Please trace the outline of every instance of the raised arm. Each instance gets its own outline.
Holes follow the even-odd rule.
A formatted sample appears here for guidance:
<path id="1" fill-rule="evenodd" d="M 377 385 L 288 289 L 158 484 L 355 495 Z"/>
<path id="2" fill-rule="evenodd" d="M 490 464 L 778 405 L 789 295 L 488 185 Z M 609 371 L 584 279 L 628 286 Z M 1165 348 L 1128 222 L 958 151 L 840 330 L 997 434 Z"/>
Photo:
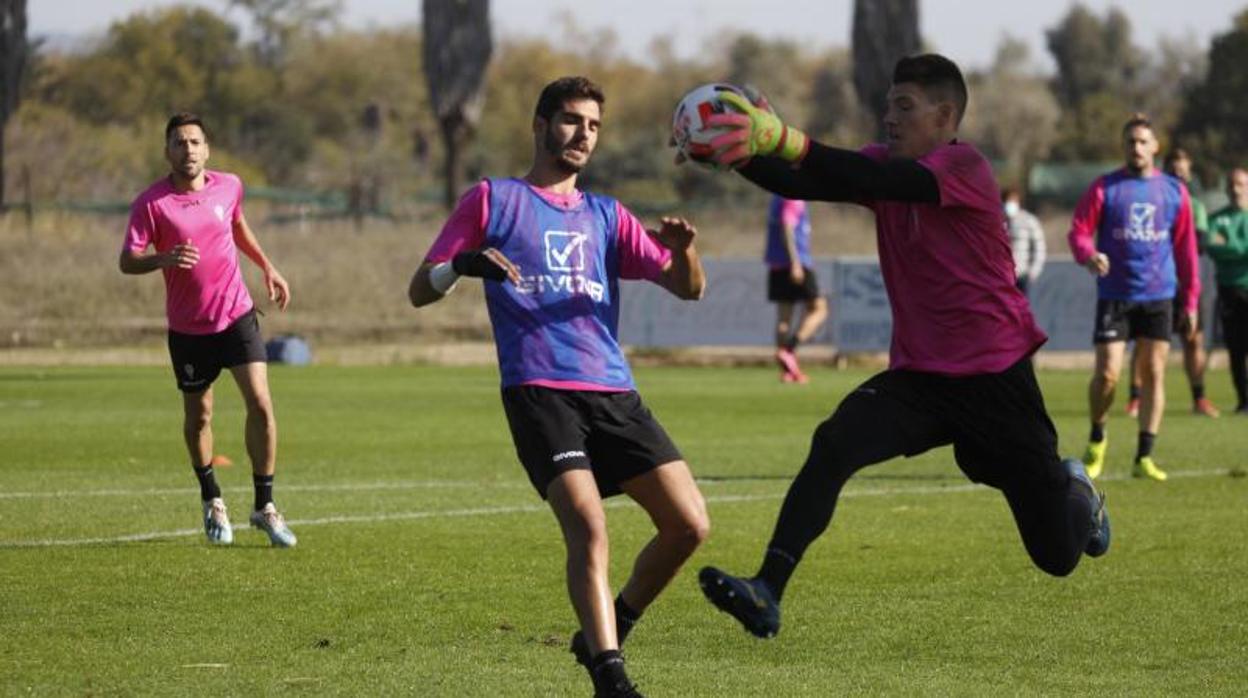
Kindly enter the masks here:
<path id="1" fill-rule="evenodd" d="M 199 260 L 198 250 L 191 240 L 181 243 L 164 253 L 155 251 L 156 222 L 151 209 L 141 199 L 132 204 L 130 217 L 118 263 L 120 271 L 125 274 L 145 274 L 161 269 L 172 267 L 183 269 L 192 269 Z"/>
<path id="2" fill-rule="evenodd" d="M 521 282 L 520 269 L 504 255 L 493 247 L 457 253 L 450 261 L 436 262 L 424 261 L 415 272 L 409 285 L 409 300 L 413 306 L 419 308 L 440 300 L 452 290 L 461 276 L 466 276 L 498 281 L 511 280 L 515 285 Z"/>
<path id="3" fill-rule="evenodd" d="M 717 164 L 737 169 L 750 180 L 762 187 L 787 198 L 810 200 L 865 202 L 881 200 L 940 203 L 940 191 L 935 175 L 915 160 L 877 160 L 859 152 L 826 146 L 811 140 L 801 131 L 785 125 L 763 100 L 756 104 L 734 93 L 723 91 L 720 95 L 736 112 L 712 115 L 707 120 L 707 126 L 724 129 L 711 143 Z"/>
<path id="4" fill-rule="evenodd" d="M 517 284 L 521 282 L 520 269 L 497 250 L 485 247 L 485 233 L 489 220 L 489 183 L 483 180 L 472 187 L 462 196 L 409 283 L 408 298 L 413 306 L 419 308 L 436 302 L 452 291 L 461 275 L 498 281 L 508 279 Z"/>
<path id="5" fill-rule="evenodd" d="M 696 228 L 684 218 L 665 217 L 660 220 L 661 225 L 659 229 L 646 231 L 661 245 L 671 251 L 670 261 L 664 266 L 659 282 L 664 288 L 677 297 L 686 300 L 701 300 L 705 290 L 705 274 L 694 243 L 697 233 Z"/>
<path id="6" fill-rule="evenodd" d="M 931 171 L 915 160 L 876 160 L 860 152 L 826 146 L 812 140 L 803 158 L 794 165 L 777 157 L 754 157 L 738 170 L 742 175 L 759 186 L 787 198 L 810 200 L 849 202 L 865 202 L 875 200 L 907 201 L 921 203 L 940 203 L 939 185 Z"/>

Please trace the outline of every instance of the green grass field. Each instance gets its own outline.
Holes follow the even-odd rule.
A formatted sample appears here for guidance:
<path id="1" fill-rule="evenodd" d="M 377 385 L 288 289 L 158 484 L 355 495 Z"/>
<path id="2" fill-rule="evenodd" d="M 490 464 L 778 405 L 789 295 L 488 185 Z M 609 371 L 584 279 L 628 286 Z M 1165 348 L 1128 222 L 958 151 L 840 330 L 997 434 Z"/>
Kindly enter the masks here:
<path id="1" fill-rule="evenodd" d="M 209 548 L 199 527 L 199 503 L 180 439 L 180 403 L 167 368 L 0 369 L 0 695 L 265 695 L 588 696 L 589 683 L 565 647 L 575 622 L 562 583 L 562 547 L 554 519 L 531 490 L 513 453 L 492 368 L 276 368 L 272 371 L 281 437 L 277 498 L 301 541 L 295 550 L 273 550 L 261 534 L 243 528 L 230 548 Z M 1173 478 L 1163 485 L 1127 478 L 1136 429 L 1115 406 L 1106 479 L 1115 542 L 1108 557 L 1084 561 L 1069 579 L 1053 579 L 1031 567 L 1001 496 L 962 480 L 948 448 L 867 469 L 851 482 L 831 530 L 811 548 L 786 596 L 783 632 L 771 641 L 757 641 L 701 599 L 693 573 L 704 563 L 752 573 L 790 478 L 802 460 L 813 428 L 865 373 L 814 371 L 811 386 L 781 386 L 770 369 L 658 368 L 638 371 L 642 393 L 699 474 L 714 524 L 711 538 L 628 640 L 632 677 L 651 696 L 1003 695 L 1243 695 L 1248 681 L 1248 479 L 1241 476 L 1248 444 L 1248 418 L 1201 419 L 1187 413 L 1186 385 L 1172 370 L 1169 411 L 1155 454 Z M 251 504 L 237 392 L 228 381 L 217 383 L 216 448 L 239 463 L 219 476 L 237 527 Z M 1042 373 L 1046 396 L 1067 453 L 1085 445 L 1085 371 Z M 643 512 L 625 500 L 611 500 L 612 576 L 618 585 L 651 529 Z M 1225 372 L 1207 379 L 1216 402 L 1232 402 Z"/>

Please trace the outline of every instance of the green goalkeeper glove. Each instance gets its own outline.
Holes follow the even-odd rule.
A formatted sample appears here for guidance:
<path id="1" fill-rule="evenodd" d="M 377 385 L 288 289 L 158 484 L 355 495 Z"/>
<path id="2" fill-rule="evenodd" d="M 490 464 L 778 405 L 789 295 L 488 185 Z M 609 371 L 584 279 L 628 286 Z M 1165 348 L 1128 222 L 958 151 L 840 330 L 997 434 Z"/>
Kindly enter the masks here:
<path id="1" fill-rule="evenodd" d="M 726 113 L 710 115 L 705 122 L 706 128 L 722 128 L 725 132 L 711 140 L 710 145 L 714 152 L 711 158 L 716 164 L 723 167 L 738 168 L 743 166 L 755 155 L 774 156 L 793 163 L 801 162 L 809 148 L 809 139 L 802 131 L 785 125 L 762 99 L 759 105 L 752 104 L 747 98 L 730 91 L 721 91 L 717 93 L 721 100 L 740 113 Z"/>

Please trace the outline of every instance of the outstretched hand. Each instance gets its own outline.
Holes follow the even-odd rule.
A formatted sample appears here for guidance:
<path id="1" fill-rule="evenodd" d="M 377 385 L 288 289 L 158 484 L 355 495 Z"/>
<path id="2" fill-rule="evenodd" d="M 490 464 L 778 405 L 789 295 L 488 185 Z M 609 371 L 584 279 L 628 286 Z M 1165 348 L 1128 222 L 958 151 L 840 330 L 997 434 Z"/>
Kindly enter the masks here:
<path id="1" fill-rule="evenodd" d="M 774 115 L 774 110 L 764 94 L 759 90 L 748 84 L 742 87 L 750 105 L 758 110 Z M 674 163 L 678 166 L 691 159 L 705 164 L 709 164 L 718 167 L 726 165 L 717 158 L 705 159 L 700 157 L 692 158 L 682 150 L 678 148 L 674 158 Z M 674 134 L 668 141 L 668 147 L 678 147 Z M 736 97 L 735 93 L 724 91 L 717 92 L 721 98 L 725 95 L 732 95 Z M 729 114 L 729 116 L 736 117 L 732 121 L 740 123 L 740 114 Z M 707 127 L 711 125 L 708 120 Z M 748 158 L 739 164 L 743 164 Z"/>
<path id="2" fill-rule="evenodd" d="M 647 231 L 661 246 L 673 251 L 682 251 L 687 249 L 693 244 L 697 234 L 696 227 L 684 218 L 678 217 L 661 217 L 660 222 L 660 228 L 656 230 L 652 229 Z"/>
<path id="3" fill-rule="evenodd" d="M 806 154 L 809 141 L 805 134 L 797 129 L 786 126 L 760 95 L 758 103 L 752 103 L 747 97 L 728 91 L 719 91 L 717 96 L 728 106 L 734 109 L 737 113 L 728 112 L 710 115 L 705 122 L 706 127 L 721 129 L 725 132 L 709 141 L 713 152 L 712 159 L 717 165 L 736 169 L 743 166 L 755 155 L 772 155 L 791 162 L 797 162 Z"/>

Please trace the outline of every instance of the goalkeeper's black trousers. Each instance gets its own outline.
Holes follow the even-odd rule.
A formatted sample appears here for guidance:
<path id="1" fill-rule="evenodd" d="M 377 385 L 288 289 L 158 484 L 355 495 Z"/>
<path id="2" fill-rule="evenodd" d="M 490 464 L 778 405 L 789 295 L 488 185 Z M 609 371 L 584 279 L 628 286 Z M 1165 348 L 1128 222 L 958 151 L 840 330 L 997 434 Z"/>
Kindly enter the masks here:
<path id="1" fill-rule="evenodd" d="M 782 552 L 796 564 L 807 548 L 829 526 L 843 485 L 860 469 L 902 455 L 913 456 L 936 447 L 952 444 L 956 464 L 971 480 L 996 488 L 1005 495 L 1024 545 L 1032 561 L 1044 572 L 1061 577 L 1073 572 L 1093 532 L 1092 514 L 1096 499 L 1085 483 L 1073 478 L 1058 455 L 1055 429 L 1047 414 L 1030 360 L 1025 358 L 1001 373 L 958 377 L 908 371 L 886 371 L 873 377 L 846 396 L 833 414 L 816 429 L 807 460 L 788 491 L 769 548 Z M 923 492 L 940 496 L 938 483 Z"/>

